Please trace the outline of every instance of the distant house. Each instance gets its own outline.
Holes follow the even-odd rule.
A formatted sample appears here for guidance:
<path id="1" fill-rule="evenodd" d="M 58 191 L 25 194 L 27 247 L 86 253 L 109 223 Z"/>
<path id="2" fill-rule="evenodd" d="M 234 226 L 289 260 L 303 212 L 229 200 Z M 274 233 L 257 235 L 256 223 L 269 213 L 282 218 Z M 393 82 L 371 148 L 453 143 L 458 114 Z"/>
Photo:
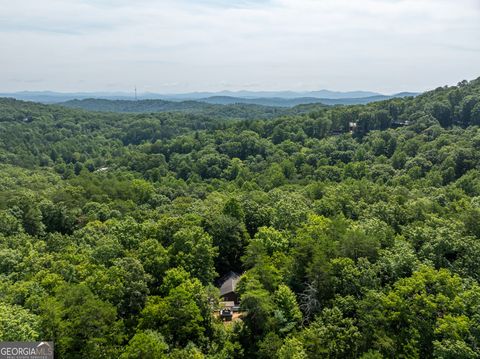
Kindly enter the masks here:
<path id="1" fill-rule="evenodd" d="M 239 303 L 239 296 L 236 291 L 236 287 L 240 279 L 240 275 L 234 272 L 229 272 L 219 280 L 220 288 L 220 295 L 225 302 L 234 302 L 235 305 Z"/>
<path id="2" fill-rule="evenodd" d="M 397 128 L 407 126 L 410 124 L 408 120 L 404 120 L 406 121 L 393 121 L 391 125 L 392 128 Z"/>
<path id="3" fill-rule="evenodd" d="M 103 172 L 108 170 L 110 168 L 106 167 L 102 167 L 98 169 L 94 172 Z"/>
<path id="4" fill-rule="evenodd" d="M 349 122 L 349 131 L 352 135 L 356 130 L 357 128 L 357 122 Z"/>

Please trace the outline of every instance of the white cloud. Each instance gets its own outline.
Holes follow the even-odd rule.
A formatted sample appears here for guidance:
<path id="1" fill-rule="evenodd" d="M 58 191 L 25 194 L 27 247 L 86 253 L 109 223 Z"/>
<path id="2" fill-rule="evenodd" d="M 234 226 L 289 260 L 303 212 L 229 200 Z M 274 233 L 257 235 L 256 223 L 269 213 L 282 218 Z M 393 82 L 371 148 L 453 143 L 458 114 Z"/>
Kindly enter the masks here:
<path id="1" fill-rule="evenodd" d="M 128 90 L 136 84 L 141 89 L 158 92 L 199 90 L 238 89 L 254 83 L 258 89 L 365 89 L 391 92 L 403 90 L 420 90 L 479 76 L 480 45 L 480 9 L 477 0 L 361 0 L 310 0 L 232 1 L 212 0 L 194 1 L 136 0 L 24 0 L 15 2 L 0 0 L 1 90 L 46 89 L 70 91 L 83 90 Z M 27 82 L 40 77 L 43 81 Z"/>

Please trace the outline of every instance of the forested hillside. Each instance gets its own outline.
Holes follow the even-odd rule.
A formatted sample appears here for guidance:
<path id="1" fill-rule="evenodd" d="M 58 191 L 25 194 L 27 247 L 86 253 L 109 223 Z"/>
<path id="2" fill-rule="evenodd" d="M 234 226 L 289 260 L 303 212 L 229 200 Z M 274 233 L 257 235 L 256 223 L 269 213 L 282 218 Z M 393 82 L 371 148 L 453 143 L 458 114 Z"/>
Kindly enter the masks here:
<path id="1" fill-rule="evenodd" d="M 248 105 L 241 108 L 245 116 L 224 114 L 221 105 L 208 113 L 203 111 L 125 114 L 92 112 L 0 98 L 0 341 L 54 340 L 57 358 L 444 358 L 480 358 L 480 79 L 430 91 L 414 98 L 400 98 L 364 105 L 329 107 L 302 105 L 292 113 L 264 116 Z M 243 274 L 237 286 L 242 319 L 224 324 L 215 315 L 219 300 L 217 279 L 232 271 Z"/>
<path id="2" fill-rule="evenodd" d="M 73 100 L 60 103 L 58 104 L 64 107 L 93 111 L 106 112 L 133 113 L 160 112 L 170 112 L 193 113 L 210 117 L 224 119 L 232 118 L 243 119 L 272 118 L 289 113 L 285 109 L 257 104 L 239 103 L 232 103 L 227 105 L 223 105 L 198 101 L 168 101 L 156 99 L 157 100 L 119 100 L 97 99 L 84 99 L 82 100 Z"/>

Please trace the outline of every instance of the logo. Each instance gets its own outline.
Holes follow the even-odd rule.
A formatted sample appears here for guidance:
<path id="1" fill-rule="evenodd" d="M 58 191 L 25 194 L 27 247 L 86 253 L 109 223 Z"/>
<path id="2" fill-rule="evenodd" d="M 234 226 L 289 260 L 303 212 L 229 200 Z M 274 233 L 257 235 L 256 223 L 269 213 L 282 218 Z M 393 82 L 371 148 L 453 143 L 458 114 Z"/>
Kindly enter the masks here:
<path id="1" fill-rule="evenodd" d="M 54 359 L 54 346 L 53 342 L 0 342 L 0 359 Z"/>

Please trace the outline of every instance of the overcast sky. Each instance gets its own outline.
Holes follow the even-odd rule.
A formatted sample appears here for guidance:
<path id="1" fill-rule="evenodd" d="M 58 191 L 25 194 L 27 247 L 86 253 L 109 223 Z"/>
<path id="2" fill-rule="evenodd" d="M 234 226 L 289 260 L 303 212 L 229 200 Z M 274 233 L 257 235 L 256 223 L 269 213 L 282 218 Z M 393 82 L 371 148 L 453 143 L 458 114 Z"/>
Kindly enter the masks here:
<path id="1" fill-rule="evenodd" d="M 419 91 L 480 76 L 480 0 L 186 0 L 0 0 L 0 91 L 41 90 L 67 91 L 132 91 L 136 84 L 140 93 L 148 91 L 161 93 L 226 90 L 315 90 L 325 88 L 333 90 L 369 90 L 390 93 L 407 90 Z"/>

